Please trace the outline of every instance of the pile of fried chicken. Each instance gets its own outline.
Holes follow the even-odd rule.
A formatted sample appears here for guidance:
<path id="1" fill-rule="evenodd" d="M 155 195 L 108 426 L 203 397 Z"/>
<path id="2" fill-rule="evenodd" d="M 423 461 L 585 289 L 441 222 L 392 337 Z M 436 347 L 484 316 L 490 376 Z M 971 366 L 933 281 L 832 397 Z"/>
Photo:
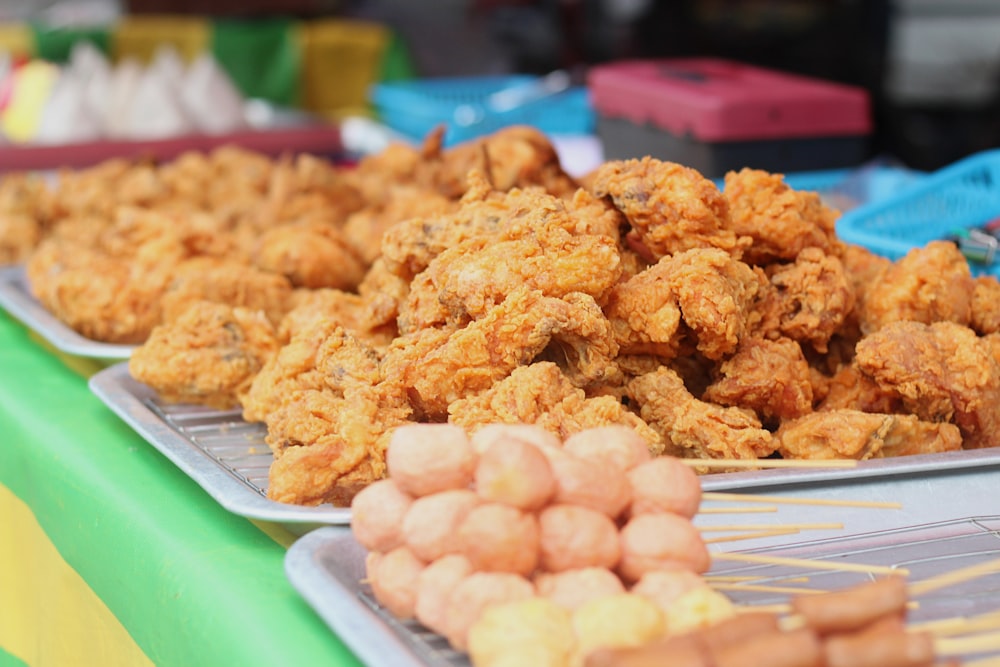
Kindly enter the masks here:
<path id="1" fill-rule="evenodd" d="M 991 276 L 976 277 L 954 243 L 933 242 L 894 262 L 837 238 L 835 212 L 815 193 L 790 189 L 779 175 L 749 168 L 726 175 L 723 189 L 691 168 L 649 157 L 607 162 L 580 180 L 567 176 L 549 139 L 533 128 L 513 127 L 446 150 L 437 131 L 416 148 L 399 143 L 348 168 L 305 156 L 274 161 L 236 149 L 188 156 L 163 166 L 104 166 L 103 199 L 88 191 L 82 175 L 68 181 L 83 194 L 62 198 L 78 207 L 31 251 L 26 266 L 36 297 L 73 327 L 96 339 L 141 343 L 129 361 L 130 373 L 168 401 L 241 408 L 247 422 L 264 422 L 273 456 L 268 495 L 283 503 L 347 505 L 361 488 L 386 475 L 385 449 L 395 427 L 412 422 L 449 422 L 473 431 L 490 422 L 538 424 L 564 439 L 579 430 L 609 424 L 628 425 L 644 437 L 653 453 L 693 458 L 875 458 L 1000 445 L 1000 283 Z M 119 196 L 112 207 L 106 187 Z"/>

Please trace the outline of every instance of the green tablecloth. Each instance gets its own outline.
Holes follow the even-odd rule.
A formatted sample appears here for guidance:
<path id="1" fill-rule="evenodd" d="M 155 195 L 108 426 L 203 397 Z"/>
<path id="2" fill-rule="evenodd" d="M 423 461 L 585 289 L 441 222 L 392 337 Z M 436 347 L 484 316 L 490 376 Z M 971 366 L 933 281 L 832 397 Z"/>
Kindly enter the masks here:
<path id="1" fill-rule="evenodd" d="M 27 329 L 0 310 L 0 495 L 0 554 L 0 568 L 6 568 L 7 587 L 0 586 L 0 664 L 59 665 L 56 655 L 99 656 L 103 666 L 137 663 L 114 643 L 134 642 L 134 652 L 156 666 L 211 666 L 358 665 L 357 661 L 288 583 L 283 570 L 282 528 L 261 526 L 227 512 L 112 413 L 88 390 L 86 378 L 41 344 Z M 66 602 L 77 578 L 100 601 L 89 612 L 74 614 Z M 29 543 L 38 534 L 53 558 L 33 558 Z M 121 628 L 97 628 L 109 618 Z M 13 562 L 24 572 L 9 572 Z"/>

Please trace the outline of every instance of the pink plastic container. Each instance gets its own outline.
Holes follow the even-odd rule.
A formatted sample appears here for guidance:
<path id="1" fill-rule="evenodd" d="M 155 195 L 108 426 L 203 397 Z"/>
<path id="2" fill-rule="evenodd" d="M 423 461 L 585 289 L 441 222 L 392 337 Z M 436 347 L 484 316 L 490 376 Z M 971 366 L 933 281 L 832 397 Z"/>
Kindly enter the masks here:
<path id="1" fill-rule="evenodd" d="M 871 125 L 869 94 L 861 88 L 720 59 L 693 58 L 683 59 L 620 61 L 592 68 L 587 83 L 597 118 L 597 132 L 603 141 L 606 160 L 651 156 L 691 166 L 711 177 L 722 177 L 726 171 L 749 167 L 784 173 L 856 166 L 866 159 Z"/>

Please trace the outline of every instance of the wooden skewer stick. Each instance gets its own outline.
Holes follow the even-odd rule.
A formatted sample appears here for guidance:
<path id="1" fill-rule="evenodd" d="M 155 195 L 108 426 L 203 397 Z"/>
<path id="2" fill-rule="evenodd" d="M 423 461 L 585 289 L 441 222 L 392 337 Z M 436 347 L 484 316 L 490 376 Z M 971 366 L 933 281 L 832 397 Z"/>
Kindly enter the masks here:
<path id="1" fill-rule="evenodd" d="M 912 583 L 909 587 L 909 595 L 914 596 L 919 596 L 938 589 L 950 586 L 996 572 L 1000 572 L 1000 559 L 994 559 L 967 567 L 958 569 L 921 581 Z"/>
<path id="2" fill-rule="evenodd" d="M 965 637 L 948 637 L 936 638 L 934 642 L 935 651 L 936 655 L 958 655 L 991 651 L 1000 651 L 1000 632 L 991 632 Z"/>
<path id="3" fill-rule="evenodd" d="M 776 506 L 760 506 L 756 507 L 749 506 L 745 507 L 724 507 L 700 508 L 698 514 L 727 514 L 731 513 L 735 514 L 754 513 L 771 513 L 779 511 Z"/>
<path id="4" fill-rule="evenodd" d="M 740 553 L 720 552 L 711 552 L 712 560 L 720 560 L 791 566 L 804 568 L 866 573 L 877 573 L 904 576 L 908 575 L 909 571 L 905 569 L 886 566 L 870 565 L 813 560 Z"/>
<path id="5" fill-rule="evenodd" d="M 726 501 L 764 502 L 780 504 L 792 504 L 838 506 L 863 507 L 889 509 L 898 509 L 902 507 L 901 503 L 891 502 L 859 501 L 828 499 L 795 498 L 779 496 L 770 496 L 747 494 L 715 492 L 704 492 L 701 500 Z"/>
<path id="6" fill-rule="evenodd" d="M 705 574 L 702 578 L 709 582 L 717 582 L 734 583 L 760 581 L 765 579 L 771 581 L 779 581 L 787 583 L 807 583 L 811 578 L 804 576 L 775 577 L 756 575 L 758 576 L 718 575 Z"/>
<path id="7" fill-rule="evenodd" d="M 792 608 L 789 604 L 755 605 L 742 605 L 735 605 L 734 609 L 736 613 L 764 613 L 785 614 L 791 612 Z"/>
<path id="8" fill-rule="evenodd" d="M 1000 656 L 996 656 L 970 661 L 963 661 L 963 667 L 1000 667 Z"/>
<path id="9" fill-rule="evenodd" d="M 810 594 L 819 594 L 829 592 L 824 590 L 791 587 L 773 586 L 761 584 L 720 583 L 708 582 L 713 589 L 724 591 L 743 591 L 766 592 L 789 594 L 793 595 Z"/>
<path id="10" fill-rule="evenodd" d="M 907 625 L 907 630 L 918 632 L 927 632 L 940 637 L 968 634 L 982 630 L 1000 630 L 1000 610 L 989 612 L 973 616 L 965 616 L 940 619 Z"/>
<path id="11" fill-rule="evenodd" d="M 698 459 L 680 458 L 681 462 L 691 467 L 720 468 L 758 468 L 762 469 L 771 468 L 856 468 L 859 461 L 852 459 Z"/>
<path id="12" fill-rule="evenodd" d="M 705 544 L 711 544 L 736 541 L 769 537 L 793 534 L 797 534 L 799 531 L 795 529 L 775 529 L 773 530 L 764 530 L 714 538 L 707 539 L 703 540 Z"/>
<path id="13" fill-rule="evenodd" d="M 749 531 L 756 531 L 777 529 L 802 530 L 825 529 L 843 529 L 843 523 L 804 523 L 800 524 L 734 524 L 707 526 L 699 526 L 698 530 L 702 532 L 715 532 L 738 531 L 746 530 Z"/>

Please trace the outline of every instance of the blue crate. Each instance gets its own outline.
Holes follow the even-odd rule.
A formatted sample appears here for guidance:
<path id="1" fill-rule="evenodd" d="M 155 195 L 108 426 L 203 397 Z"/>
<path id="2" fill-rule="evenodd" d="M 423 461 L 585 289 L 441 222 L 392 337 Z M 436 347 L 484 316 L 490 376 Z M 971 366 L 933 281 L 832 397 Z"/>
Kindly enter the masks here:
<path id="1" fill-rule="evenodd" d="M 837 233 L 843 240 L 864 246 L 877 253 L 896 260 L 911 249 L 951 235 L 954 231 L 978 227 L 1000 216 L 1000 148 L 974 154 L 928 175 L 893 196 L 845 213 L 837 222 Z M 970 263 L 974 272 L 1000 274 L 1000 265 L 985 266 Z"/>
<path id="2" fill-rule="evenodd" d="M 380 119 L 389 128 L 415 141 L 420 141 L 438 125 L 446 125 L 445 144 L 449 146 L 479 136 L 486 135 L 511 125 L 531 125 L 549 134 L 593 134 L 595 118 L 586 87 L 572 87 L 557 93 L 525 102 L 511 109 L 498 111 L 489 109 L 490 96 L 505 90 L 538 82 L 540 77 L 525 75 L 512 76 L 452 77 L 381 83 L 372 87 L 370 97 Z"/>

